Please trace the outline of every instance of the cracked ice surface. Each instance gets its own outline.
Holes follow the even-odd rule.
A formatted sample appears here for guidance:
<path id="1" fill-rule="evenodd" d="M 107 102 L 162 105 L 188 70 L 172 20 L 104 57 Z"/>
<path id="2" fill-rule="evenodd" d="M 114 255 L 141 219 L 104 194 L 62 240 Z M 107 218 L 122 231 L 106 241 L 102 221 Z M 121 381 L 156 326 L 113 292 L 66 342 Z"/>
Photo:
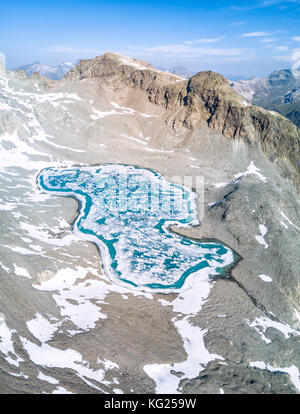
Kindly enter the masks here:
<path id="1" fill-rule="evenodd" d="M 173 223 L 188 225 L 198 224 L 196 208 L 196 195 L 187 188 L 171 183 L 155 172 L 131 166 L 117 165 L 104 165 L 96 167 L 84 167 L 68 169 L 58 168 L 49 168 L 42 171 L 38 179 L 39 184 L 42 190 L 65 196 L 73 196 L 82 203 L 80 214 L 74 226 L 75 234 L 97 244 L 100 249 L 105 271 L 110 279 L 119 283 L 154 291 L 162 290 L 166 291 L 182 288 L 188 276 L 197 273 L 206 280 L 208 276 L 203 270 L 209 269 L 209 275 L 221 274 L 223 269 L 234 262 L 234 252 L 219 242 L 200 242 L 179 236 L 169 231 L 167 226 Z"/>

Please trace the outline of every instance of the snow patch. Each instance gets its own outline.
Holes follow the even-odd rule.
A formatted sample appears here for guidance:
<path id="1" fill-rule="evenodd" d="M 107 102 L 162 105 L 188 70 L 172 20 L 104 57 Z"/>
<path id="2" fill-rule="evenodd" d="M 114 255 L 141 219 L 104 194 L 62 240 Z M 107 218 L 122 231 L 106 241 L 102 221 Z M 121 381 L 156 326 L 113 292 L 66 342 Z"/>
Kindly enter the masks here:
<path id="1" fill-rule="evenodd" d="M 262 338 L 267 344 L 271 343 L 271 340 L 267 338 L 264 334 L 266 333 L 267 329 L 272 328 L 277 330 L 283 334 L 286 339 L 287 339 L 292 335 L 300 336 L 300 331 L 298 331 L 292 328 L 287 324 L 271 320 L 270 318 L 264 317 L 257 317 L 251 324 L 249 320 L 246 320 L 246 322 L 249 326 L 254 328 Z"/>
<path id="2" fill-rule="evenodd" d="M 259 278 L 265 282 L 270 283 L 272 282 L 272 278 L 263 274 L 257 276 L 259 277 Z"/>
<path id="3" fill-rule="evenodd" d="M 36 313 L 35 318 L 31 320 L 26 322 L 27 327 L 30 332 L 31 332 L 33 336 L 40 340 L 41 342 L 45 342 L 50 340 L 58 328 L 59 327 L 59 323 L 55 323 L 55 324 L 52 323 L 47 319 L 38 313 Z"/>
<path id="4" fill-rule="evenodd" d="M 261 235 L 255 237 L 259 244 L 263 245 L 265 248 L 266 249 L 268 248 L 268 244 L 266 242 L 264 238 L 268 231 L 268 229 L 263 225 L 259 225 L 259 228 Z"/>
<path id="5" fill-rule="evenodd" d="M 25 268 L 17 266 L 18 265 L 14 264 L 14 272 L 16 275 L 25 277 L 31 279 L 31 277 L 27 270 Z"/>
<path id="6" fill-rule="evenodd" d="M 290 367 L 285 368 L 275 367 L 262 361 L 258 361 L 254 362 L 250 362 L 250 366 L 255 368 L 267 370 L 271 372 L 278 372 L 287 373 L 290 377 L 291 382 L 293 383 L 296 389 L 300 392 L 300 377 L 299 370 L 294 364 Z"/>

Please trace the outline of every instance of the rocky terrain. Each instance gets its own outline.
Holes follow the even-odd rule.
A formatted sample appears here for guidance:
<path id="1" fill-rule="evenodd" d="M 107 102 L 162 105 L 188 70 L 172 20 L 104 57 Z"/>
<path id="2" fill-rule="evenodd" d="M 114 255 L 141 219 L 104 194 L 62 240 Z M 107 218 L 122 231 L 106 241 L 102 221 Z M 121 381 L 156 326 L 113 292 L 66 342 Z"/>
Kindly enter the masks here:
<path id="1" fill-rule="evenodd" d="M 0 171 L 1 191 L 0 224 L 1 228 L 0 281 L 0 392 L 19 393 L 155 393 L 299 393 L 300 269 L 299 150 L 300 131 L 292 122 L 280 115 L 250 104 L 233 90 L 225 78 L 213 72 L 201 72 L 188 80 L 155 69 L 148 63 L 109 53 L 94 59 L 81 61 L 59 82 L 2 70 L 0 77 Z M 100 256 L 95 245 L 73 235 L 72 224 L 79 213 L 75 199 L 45 194 L 36 186 L 36 177 L 43 168 L 51 166 L 93 165 L 104 163 L 130 164 L 153 169 L 174 182 L 184 177 L 201 178 L 203 185 L 198 194 L 201 225 L 190 228 L 173 226 L 172 231 L 198 239 L 214 238 L 231 247 L 241 258 L 227 279 L 200 281 L 195 276 L 179 294 L 152 294 L 113 284 L 103 273 Z"/>
<path id="2" fill-rule="evenodd" d="M 274 72 L 265 78 L 256 78 L 248 80 L 244 80 L 230 83 L 234 89 L 252 104 L 261 106 L 269 110 L 273 110 L 278 112 L 292 121 L 295 125 L 300 126 L 300 76 L 295 77 L 291 70 L 282 70 Z"/>

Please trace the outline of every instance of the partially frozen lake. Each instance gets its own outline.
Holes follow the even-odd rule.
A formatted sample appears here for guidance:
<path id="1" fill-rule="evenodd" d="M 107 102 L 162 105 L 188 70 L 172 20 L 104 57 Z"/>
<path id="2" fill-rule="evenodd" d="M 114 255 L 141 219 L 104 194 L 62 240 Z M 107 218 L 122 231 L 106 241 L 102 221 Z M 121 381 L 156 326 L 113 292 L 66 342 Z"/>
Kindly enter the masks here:
<path id="1" fill-rule="evenodd" d="M 199 224 L 197 216 L 196 195 L 193 191 L 185 187 L 171 182 L 154 171 L 133 166 L 105 164 L 100 166 L 67 168 L 46 168 L 38 175 L 38 184 L 42 190 L 58 195 L 75 197 L 80 205 L 80 212 L 74 224 L 74 233 L 80 237 L 96 244 L 99 248 L 106 275 L 115 282 L 144 290 L 169 292 L 182 290 L 193 277 L 206 279 L 213 276 L 224 274 L 227 268 L 233 266 L 235 254 L 231 249 L 220 242 L 207 240 L 200 241 L 181 236 L 168 229 L 171 224 L 190 226 Z"/>

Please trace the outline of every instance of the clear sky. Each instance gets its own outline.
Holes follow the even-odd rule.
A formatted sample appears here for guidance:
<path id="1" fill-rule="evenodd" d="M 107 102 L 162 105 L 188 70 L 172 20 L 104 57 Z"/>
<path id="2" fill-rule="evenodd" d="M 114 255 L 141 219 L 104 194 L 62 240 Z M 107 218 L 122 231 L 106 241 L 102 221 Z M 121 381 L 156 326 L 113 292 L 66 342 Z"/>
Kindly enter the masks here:
<path id="1" fill-rule="evenodd" d="M 80 58 L 90 58 L 111 51 L 146 60 L 153 64 L 168 68 L 175 65 L 182 65 L 190 69 L 199 71 L 209 69 L 228 75 L 261 76 L 268 74 L 274 70 L 291 67 L 293 55 L 300 50 L 300 0 L 229 0 L 206 0 L 158 0 L 127 1 L 65 0 L 44 0 L 36 1 L 0 0 L 0 51 L 6 55 L 7 65 L 10 68 L 37 61 L 50 64 L 56 64 L 66 61 L 74 61 Z"/>

